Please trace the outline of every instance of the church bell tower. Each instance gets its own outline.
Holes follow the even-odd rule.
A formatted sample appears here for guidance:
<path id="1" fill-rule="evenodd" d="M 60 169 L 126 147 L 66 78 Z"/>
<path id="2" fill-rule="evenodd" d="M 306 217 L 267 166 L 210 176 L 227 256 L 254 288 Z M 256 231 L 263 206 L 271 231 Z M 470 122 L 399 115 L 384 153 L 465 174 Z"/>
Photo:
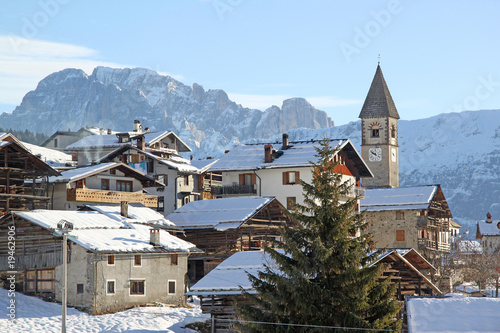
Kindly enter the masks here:
<path id="1" fill-rule="evenodd" d="M 363 178 L 363 186 L 369 188 L 378 188 L 399 187 L 399 172 L 398 129 L 398 119 L 400 118 L 394 103 L 381 70 L 380 64 L 378 64 L 375 75 L 359 116 L 362 122 L 362 142 L 361 146 L 362 156 L 367 165 L 368 165 L 374 176 L 373 178 Z"/>

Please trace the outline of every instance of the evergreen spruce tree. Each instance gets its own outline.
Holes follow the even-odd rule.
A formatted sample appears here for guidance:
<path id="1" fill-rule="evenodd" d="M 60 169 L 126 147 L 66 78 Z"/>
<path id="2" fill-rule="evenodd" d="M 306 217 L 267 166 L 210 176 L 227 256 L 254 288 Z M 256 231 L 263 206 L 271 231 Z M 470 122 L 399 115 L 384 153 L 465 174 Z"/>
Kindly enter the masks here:
<path id="1" fill-rule="evenodd" d="M 276 264 L 266 266 L 257 276 L 248 275 L 257 294 L 246 294 L 250 301 L 250 305 L 238 305 L 237 309 L 242 320 L 246 321 L 357 328 L 399 330 L 402 322 L 393 320 L 400 309 L 400 305 L 394 298 L 395 286 L 391 287 L 389 279 L 380 279 L 384 266 L 369 266 L 380 253 L 372 251 L 373 242 L 370 235 L 359 233 L 367 227 L 363 216 L 356 211 L 357 199 L 347 198 L 352 186 L 342 180 L 342 175 L 336 172 L 337 163 L 332 162 L 337 151 L 331 147 L 328 139 L 323 139 L 316 152 L 317 162 L 311 162 L 314 171 L 311 185 L 301 181 L 305 198 L 304 205 L 295 204 L 288 216 L 299 224 L 295 227 L 283 227 L 282 232 L 282 241 L 275 241 L 275 248 L 266 247 L 265 250 Z M 299 326 L 281 326 L 245 323 L 238 326 L 244 332 L 340 332 L 345 330 L 337 330 Z"/>

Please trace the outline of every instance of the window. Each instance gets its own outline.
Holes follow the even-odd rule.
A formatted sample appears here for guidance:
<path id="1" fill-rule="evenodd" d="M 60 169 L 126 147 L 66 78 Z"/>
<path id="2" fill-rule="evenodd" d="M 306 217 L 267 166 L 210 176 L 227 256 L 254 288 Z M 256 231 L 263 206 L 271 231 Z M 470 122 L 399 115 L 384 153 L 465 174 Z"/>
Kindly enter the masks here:
<path id="1" fill-rule="evenodd" d="M 134 258 L 134 266 L 141 266 L 142 264 L 142 259 L 140 253 L 139 255 L 135 255 Z"/>
<path id="2" fill-rule="evenodd" d="M 188 195 L 184 197 L 183 201 L 183 205 L 185 205 L 189 203 L 190 201 L 190 196 Z"/>
<path id="3" fill-rule="evenodd" d="M 162 196 L 158 196 L 158 202 L 157 211 L 162 212 L 164 211 L 164 197 Z"/>
<path id="4" fill-rule="evenodd" d="M 169 280 L 168 283 L 168 294 L 175 294 L 176 288 L 176 281 L 174 280 Z"/>
<path id="5" fill-rule="evenodd" d="M 286 199 L 287 205 L 287 209 L 290 210 L 292 209 L 292 204 L 295 203 L 296 203 L 296 197 L 287 197 Z"/>
<path id="6" fill-rule="evenodd" d="M 133 188 L 132 185 L 132 181 L 117 180 L 116 183 L 116 190 L 119 191 L 128 192 L 132 192 Z"/>
<path id="7" fill-rule="evenodd" d="M 78 161 L 78 152 L 76 151 L 72 151 L 72 161 Z"/>
<path id="8" fill-rule="evenodd" d="M 109 172 L 111 175 L 116 175 L 116 169 L 110 169 Z"/>
<path id="9" fill-rule="evenodd" d="M 184 178 L 184 184 L 185 186 L 189 186 L 189 175 L 185 175 Z"/>
<path id="10" fill-rule="evenodd" d="M 178 265 L 178 255 L 176 254 L 171 254 L 171 265 Z"/>
<path id="11" fill-rule="evenodd" d="M 82 284 L 77 284 L 77 294 L 83 294 L 84 290 L 84 285 Z"/>
<path id="12" fill-rule="evenodd" d="M 157 175 L 156 178 L 158 181 L 164 184 L 166 185 L 164 186 L 168 186 L 168 175 L 164 174 L 160 175 Z"/>
<path id="13" fill-rule="evenodd" d="M 147 162 L 147 173 L 150 174 L 154 172 L 154 160 L 150 159 L 148 159 Z"/>
<path id="14" fill-rule="evenodd" d="M 143 280 L 130 280 L 130 295 L 145 295 L 145 281 Z"/>
<path id="15" fill-rule="evenodd" d="M 58 146 L 58 139 L 54 139 L 54 148 L 57 148 Z"/>
<path id="16" fill-rule="evenodd" d="M 114 255 L 108 255 L 108 265 L 113 265 L 115 264 L 114 260 L 115 261 Z"/>
<path id="17" fill-rule="evenodd" d="M 110 183 L 109 179 L 101 179 L 101 190 L 109 190 L 110 188 Z"/>
<path id="18" fill-rule="evenodd" d="M 85 188 L 85 179 L 80 179 L 82 180 L 78 180 L 76 183 L 76 188 Z"/>
<path id="19" fill-rule="evenodd" d="M 391 127 L 391 138 L 396 138 L 396 128 L 393 124 Z"/>
<path id="20" fill-rule="evenodd" d="M 240 174 L 239 177 L 239 185 L 244 186 L 248 186 L 256 184 L 256 175 L 254 174 Z"/>
<path id="21" fill-rule="evenodd" d="M 396 220 L 404 220 L 404 212 L 402 211 L 396 211 Z"/>
<path id="22" fill-rule="evenodd" d="M 300 176 L 300 172 L 295 171 L 291 171 L 289 172 L 283 172 L 283 185 L 289 185 L 298 184 L 298 183 Z"/>
<path id="23" fill-rule="evenodd" d="M 397 242 L 401 242 L 405 241 L 405 231 L 403 230 L 396 230 L 396 240 Z"/>
<path id="24" fill-rule="evenodd" d="M 374 124 L 373 126 L 372 124 L 371 131 L 371 137 L 380 137 L 380 126 L 378 124 Z"/>
<path id="25" fill-rule="evenodd" d="M 108 279 L 107 284 L 106 294 L 115 294 L 115 280 L 109 280 Z"/>

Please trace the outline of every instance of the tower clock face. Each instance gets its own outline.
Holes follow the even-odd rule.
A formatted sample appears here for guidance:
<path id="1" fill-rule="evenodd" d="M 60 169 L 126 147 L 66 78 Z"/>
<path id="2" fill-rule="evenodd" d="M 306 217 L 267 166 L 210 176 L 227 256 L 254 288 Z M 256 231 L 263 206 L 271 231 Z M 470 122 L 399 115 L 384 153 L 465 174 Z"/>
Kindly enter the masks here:
<path id="1" fill-rule="evenodd" d="M 397 153 L 396 148 L 392 148 L 391 151 L 391 158 L 392 162 L 396 162 L 397 158 Z"/>
<path id="2" fill-rule="evenodd" d="M 373 161 L 381 161 L 382 159 L 382 149 L 380 148 L 370 148 L 369 151 L 369 161 L 375 162 Z"/>

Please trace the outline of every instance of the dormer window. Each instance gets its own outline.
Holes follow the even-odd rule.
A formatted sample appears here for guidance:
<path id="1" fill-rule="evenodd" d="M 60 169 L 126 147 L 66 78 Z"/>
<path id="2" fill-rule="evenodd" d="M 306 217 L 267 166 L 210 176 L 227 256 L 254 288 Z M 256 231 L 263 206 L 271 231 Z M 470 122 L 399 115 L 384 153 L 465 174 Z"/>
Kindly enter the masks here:
<path id="1" fill-rule="evenodd" d="M 374 124 L 373 126 L 372 124 L 371 131 L 371 137 L 380 137 L 380 126 L 378 124 Z"/>

